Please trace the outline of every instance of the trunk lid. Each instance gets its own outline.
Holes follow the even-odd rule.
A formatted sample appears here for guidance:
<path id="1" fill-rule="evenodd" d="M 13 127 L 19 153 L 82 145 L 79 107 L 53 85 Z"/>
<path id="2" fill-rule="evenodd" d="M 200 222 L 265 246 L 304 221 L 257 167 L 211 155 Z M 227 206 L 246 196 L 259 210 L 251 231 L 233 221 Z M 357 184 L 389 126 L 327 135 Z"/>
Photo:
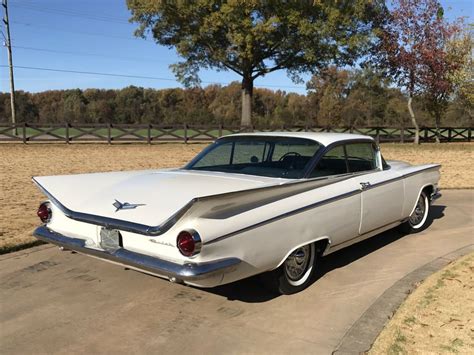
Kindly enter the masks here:
<path id="1" fill-rule="evenodd" d="M 283 182 L 288 180 L 281 179 L 235 174 L 174 169 L 175 170 L 163 170 L 101 173 L 57 176 L 34 177 L 34 181 L 67 208 L 73 211 L 148 225 L 156 225 L 164 221 L 179 210 L 194 198 L 273 185 Z"/>

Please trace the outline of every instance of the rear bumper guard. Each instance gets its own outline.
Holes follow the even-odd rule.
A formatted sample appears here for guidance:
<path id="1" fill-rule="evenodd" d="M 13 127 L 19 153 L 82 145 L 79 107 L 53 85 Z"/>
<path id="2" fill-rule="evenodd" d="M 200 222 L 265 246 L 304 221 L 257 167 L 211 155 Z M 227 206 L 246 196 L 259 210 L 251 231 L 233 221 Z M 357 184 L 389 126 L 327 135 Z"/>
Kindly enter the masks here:
<path id="1" fill-rule="evenodd" d="M 76 238 L 68 237 L 51 230 L 45 226 L 40 226 L 34 231 L 34 235 L 37 239 L 80 253 L 111 261 L 162 276 L 168 277 L 171 280 L 175 281 L 198 280 L 207 278 L 216 274 L 223 274 L 231 271 L 242 261 L 237 258 L 229 258 L 216 260 L 211 262 L 197 263 L 189 262 L 182 264 L 175 263 L 154 257 L 134 252 L 122 248 L 112 251 L 100 250 L 86 247 L 85 240 Z"/>

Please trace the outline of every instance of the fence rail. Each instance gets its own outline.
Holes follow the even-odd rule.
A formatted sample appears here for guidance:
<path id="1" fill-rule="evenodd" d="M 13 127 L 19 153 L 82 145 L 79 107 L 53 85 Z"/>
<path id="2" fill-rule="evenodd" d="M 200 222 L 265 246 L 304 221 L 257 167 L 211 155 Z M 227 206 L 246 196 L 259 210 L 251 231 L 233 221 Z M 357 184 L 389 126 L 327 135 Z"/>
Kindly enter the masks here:
<path id="1" fill-rule="evenodd" d="M 63 142 L 67 144 L 77 142 L 104 142 L 109 144 L 123 142 L 139 142 L 151 144 L 155 142 L 188 142 L 211 141 L 221 136 L 234 133 L 247 132 L 269 132 L 273 131 L 357 133 L 372 136 L 379 142 L 413 142 L 415 135 L 414 127 L 327 127 L 305 126 L 277 127 L 253 127 L 245 129 L 218 125 L 213 126 L 195 125 L 114 124 L 76 124 L 72 123 L 54 124 L 39 124 L 23 123 L 14 125 L 10 123 L 0 123 L 0 142 L 20 142 L 24 143 L 37 142 Z M 441 142 L 470 142 L 472 137 L 472 127 L 442 127 L 439 129 Z M 434 142 L 436 137 L 436 127 L 421 127 L 420 132 L 420 142 Z"/>

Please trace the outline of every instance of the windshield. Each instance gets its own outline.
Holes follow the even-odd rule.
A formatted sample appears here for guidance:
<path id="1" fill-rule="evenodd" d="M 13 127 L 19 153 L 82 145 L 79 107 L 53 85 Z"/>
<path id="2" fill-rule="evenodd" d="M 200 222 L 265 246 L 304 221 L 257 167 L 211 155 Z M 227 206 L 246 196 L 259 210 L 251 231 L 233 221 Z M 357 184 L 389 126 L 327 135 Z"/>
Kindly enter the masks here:
<path id="1" fill-rule="evenodd" d="M 307 169 L 311 159 L 322 146 L 318 143 L 311 140 L 299 138 L 253 136 L 240 136 L 236 137 L 222 138 L 207 148 L 185 167 L 185 169 L 196 170 L 214 171 L 271 177 L 295 179 L 302 178 Z"/>

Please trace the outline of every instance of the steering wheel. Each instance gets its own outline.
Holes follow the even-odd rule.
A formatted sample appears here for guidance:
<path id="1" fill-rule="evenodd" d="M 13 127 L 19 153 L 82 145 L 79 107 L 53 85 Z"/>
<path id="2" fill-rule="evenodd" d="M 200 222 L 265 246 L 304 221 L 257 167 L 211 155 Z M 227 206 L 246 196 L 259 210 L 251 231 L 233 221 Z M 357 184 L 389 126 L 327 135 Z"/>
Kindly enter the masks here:
<path id="1" fill-rule="evenodd" d="M 285 158 L 290 157 L 297 157 L 301 156 L 301 154 L 297 152 L 289 152 L 285 153 L 283 156 L 282 155 L 279 159 L 280 162 L 285 160 Z"/>

